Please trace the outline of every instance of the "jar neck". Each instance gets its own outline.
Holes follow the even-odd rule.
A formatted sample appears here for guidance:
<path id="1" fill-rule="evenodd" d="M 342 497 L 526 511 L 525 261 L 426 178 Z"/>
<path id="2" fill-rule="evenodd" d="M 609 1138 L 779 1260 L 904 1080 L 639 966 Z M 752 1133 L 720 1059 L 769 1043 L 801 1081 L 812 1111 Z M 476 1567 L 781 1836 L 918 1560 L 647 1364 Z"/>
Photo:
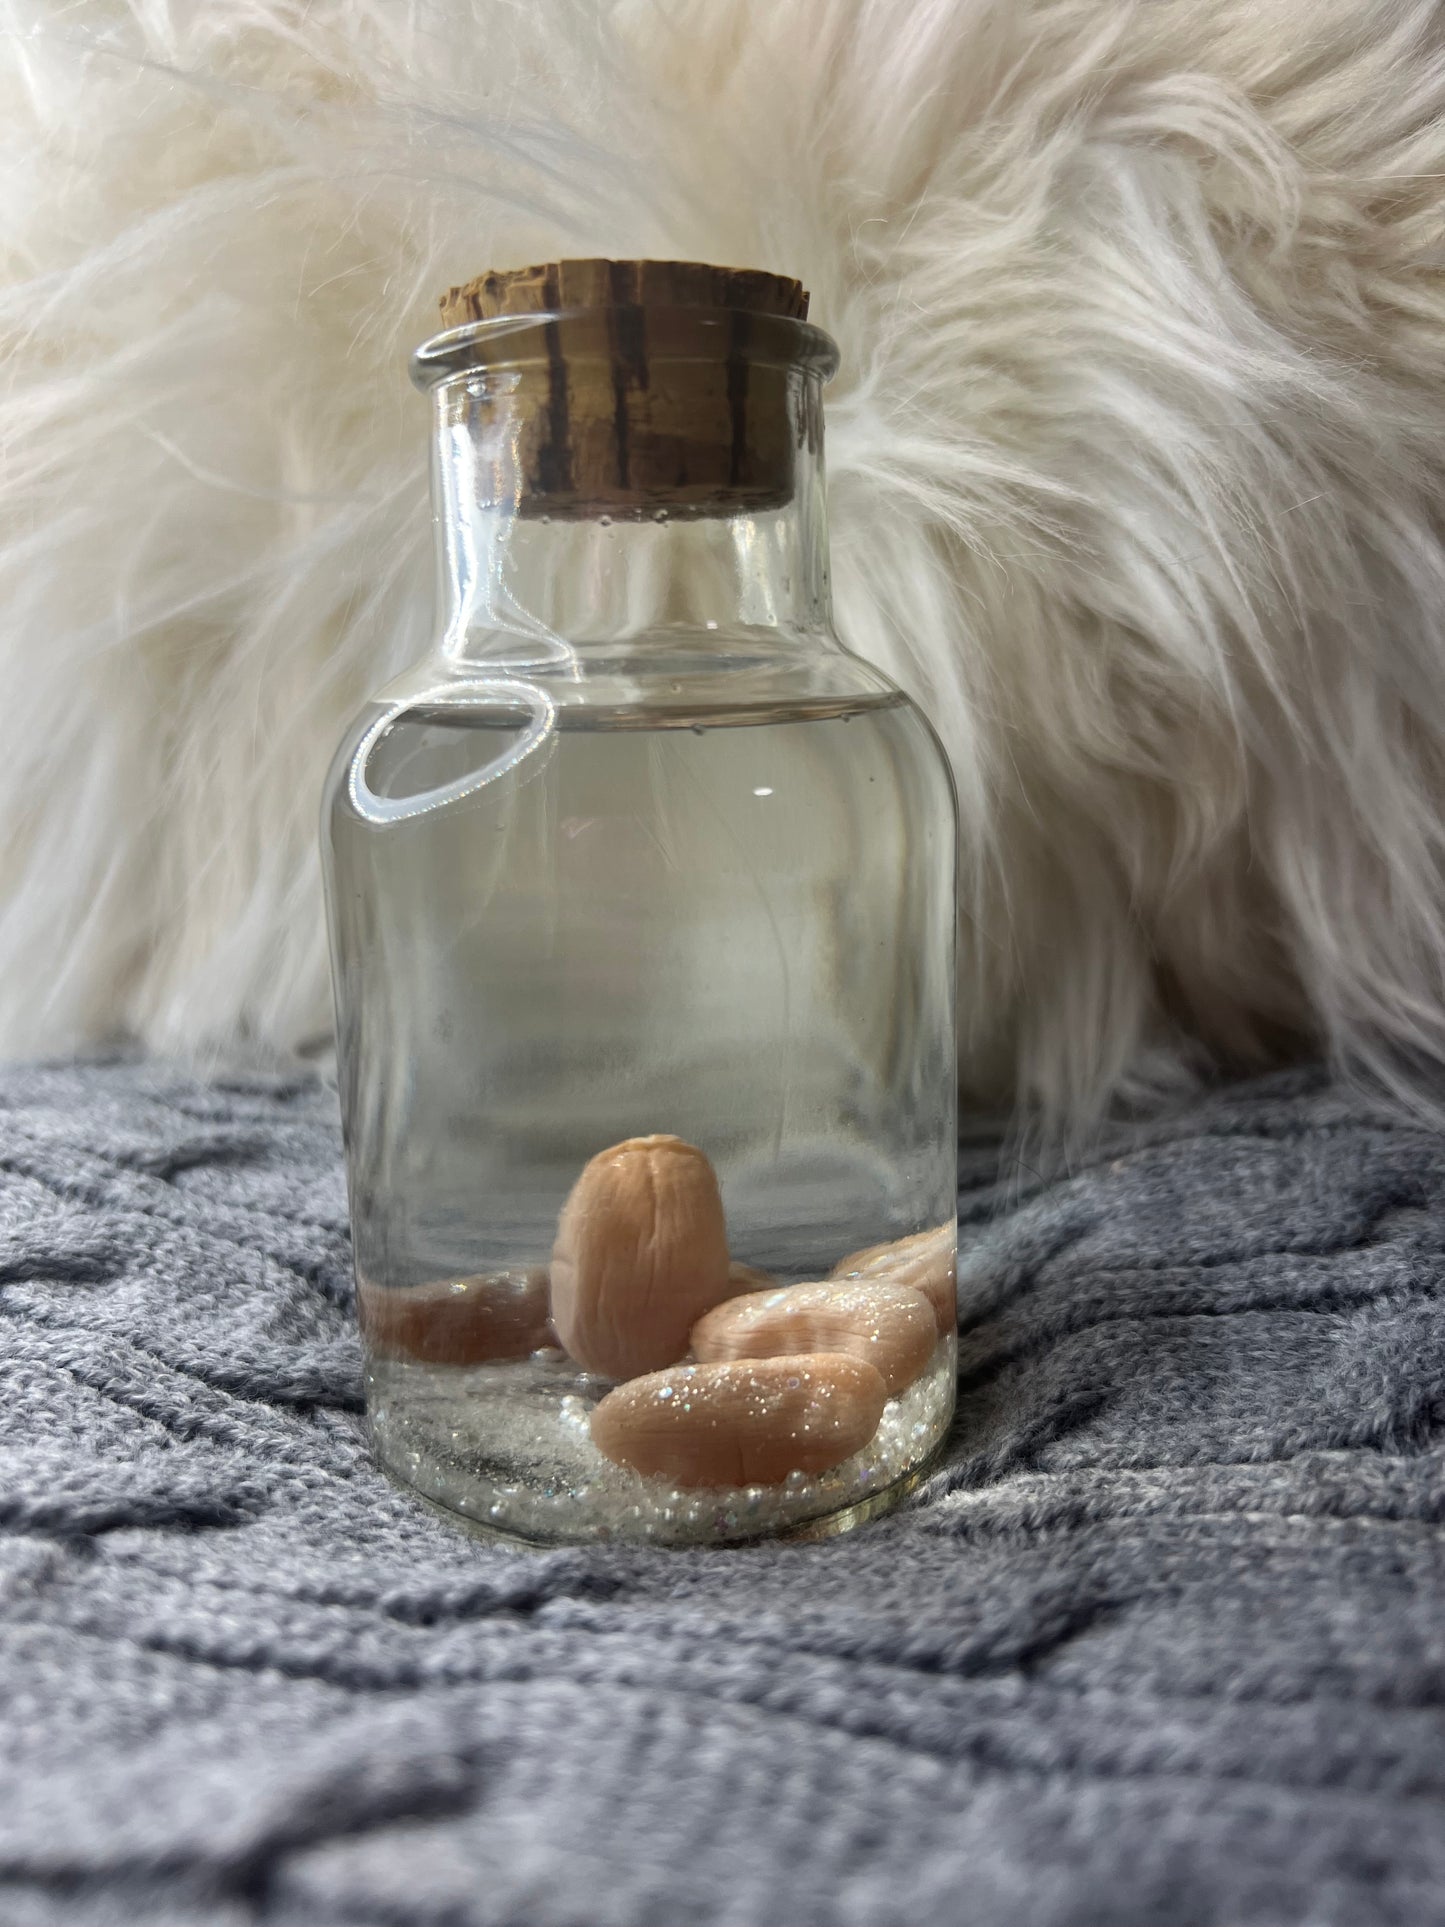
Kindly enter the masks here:
<path id="1" fill-rule="evenodd" d="M 779 490 L 720 490 L 705 504 L 653 488 L 645 502 L 579 506 L 540 499 L 522 451 L 530 445 L 537 403 L 532 387 L 495 368 L 456 375 L 434 385 L 433 510 L 437 530 L 442 652 L 455 660 L 536 664 L 578 646 L 639 640 L 662 633 L 674 644 L 744 631 L 788 637 L 824 636 L 832 624 L 823 479 L 821 378 L 813 368 L 796 367 L 777 386 L 776 403 L 788 419 L 776 425 L 789 444 L 788 478 Z"/>

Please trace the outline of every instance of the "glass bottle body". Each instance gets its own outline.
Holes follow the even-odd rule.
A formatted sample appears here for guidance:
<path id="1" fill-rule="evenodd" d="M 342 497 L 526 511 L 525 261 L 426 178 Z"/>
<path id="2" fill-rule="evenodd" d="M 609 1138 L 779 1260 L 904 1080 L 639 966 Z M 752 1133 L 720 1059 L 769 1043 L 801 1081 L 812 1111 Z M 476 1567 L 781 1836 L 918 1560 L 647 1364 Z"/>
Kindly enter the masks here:
<path id="1" fill-rule="evenodd" d="M 337 1001 L 342 1093 L 371 1432 L 382 1464 L 425 1496 L 476 1522 L 538 1543 L 614 1538 L 706 1543 L 851 1522 L 906 1488 L 937 1446 L 952 1413 L 955 1139 L 954 796 L 939 745 L 916 708 L 815 624 L 744 621 L 717 566 L 718 615 L 643 627 L 658 585 L 639 597 L 637 555 L 665 553 L 658 529 L 589 528 L 565 536 L 591 563 L 557 571 L 499 626 L 497 605 L 365 711 L 341 746 L 328 787 L 324 839 Z M 703 1152 L 717 1178 L 731 1271 L 707 1302 L 818 1284 L 839 1271 L 929 1307 L 879 1411 L 852 1412 L 858 1386 L 841 1365 L 821 1390 L 825 1418 L 844 1422 L 831 1451 L 711 1437 L 699 1457 L 619 1458 L 594 1414 L 618 1390 L 653 1384 L 564 1340 L 556 1315 L 553 1246 L 578 1175 L 610 1147 L 665 1135 Z M 762 1366 L 737 1361 L 744 1426 L 798 1434 L 797 1402 L 839 1354 L 881 1362 L 890 1339 L 851 1303 L 851 1322 L 803 1324 Z M 657 1373 L 655 1397 L 689 1401 L 706 1347 L 679 1337 Z M 694 525 L 675 540 L 704 560 L 728 535 Z M 569 595 L 589 612 L 561 628 Z"/>

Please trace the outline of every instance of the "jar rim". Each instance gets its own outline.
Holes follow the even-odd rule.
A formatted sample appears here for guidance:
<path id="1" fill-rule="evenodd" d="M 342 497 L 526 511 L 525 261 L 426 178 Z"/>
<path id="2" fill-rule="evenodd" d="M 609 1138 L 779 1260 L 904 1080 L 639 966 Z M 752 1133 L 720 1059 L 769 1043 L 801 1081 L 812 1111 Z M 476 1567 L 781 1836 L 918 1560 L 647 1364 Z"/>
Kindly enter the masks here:
<path id="1" fill-rule="evenodd" d="M 648 359 L 659 362 L 724 362 L 736 356 L 750 363 L 799 368 L 827 382 L 837 371 L 841 357 L 834 339 L 814 323 L 781 315 L 694 306 L 649 305 L 645 308 L 578 308 L 491 317 L 444 330 L 420 343 L 409 359 L 409 373 L 415 386 L 426 391 L 480 368 L 514 368 L 545 363 L 557 356 L 574 359 L 607 358 L 606 323 L 609 315 L 627 315 L 645 320 Z"/>

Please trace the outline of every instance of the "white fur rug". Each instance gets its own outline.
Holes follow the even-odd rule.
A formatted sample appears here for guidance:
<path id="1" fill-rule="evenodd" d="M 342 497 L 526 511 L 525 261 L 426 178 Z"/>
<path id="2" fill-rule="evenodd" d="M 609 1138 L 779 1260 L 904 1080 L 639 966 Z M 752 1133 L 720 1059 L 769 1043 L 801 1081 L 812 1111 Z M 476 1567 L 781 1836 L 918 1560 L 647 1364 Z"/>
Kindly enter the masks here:
<path id="1" fill-rule="evenodd" d="M 695 256 L 800 274 L 845 355 L 828 422 L 838 613 L 844 639 L 929 696 L 955 758 L 965 827 L 964 1066 L 970 1085 L 1078 1123 L 1111 1091 L 1168 1077 L 1210 1052 L 1247 1060 L 1318 1034 L 1342 1061 L 1395 1075 L 1413 1052 L 1445 1056 L 1445 842 L 1438 803 L 1445 742 L 1445 13 L 1437 0 L 656 0 L 613 7 L 549 0 L 130 0 L 4 0 L 0 63 L 1 381 L 0 1048 L 31 1052 L 127 1031 L 163 1047 L 308 1039 L 330 1021 L 316 855 L 318 784 L 345 717 L 423 644 L 429 622 L 424 409 L 405 381 L 404 354 L 432 328 L 436 293 L 482 269 L 569 252 Z"/>

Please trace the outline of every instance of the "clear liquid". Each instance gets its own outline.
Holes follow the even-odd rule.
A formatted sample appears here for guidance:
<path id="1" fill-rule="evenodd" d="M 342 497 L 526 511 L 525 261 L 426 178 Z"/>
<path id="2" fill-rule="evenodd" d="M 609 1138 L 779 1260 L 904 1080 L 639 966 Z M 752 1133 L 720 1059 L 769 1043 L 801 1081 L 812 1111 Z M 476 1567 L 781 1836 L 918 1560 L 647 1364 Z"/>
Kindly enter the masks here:
<path id="1" fill-rule="evenodd" d="M 542 730 L 515 708 L 413 708 L 376 739 L 365 759 L 364 810 L 351 778 L 373 717 L 363 717 L 333 772 L 329 877 L 357 1278 L 374 1303 L 395 1305 L 446 1280 L 545 1278 L 560 1210 L 583 1164 L 624 1138 L 671 1132 L 704 1150 L 719 1174 L 732 1258 L 786 1284 L 823 1278 L 850 1253 L 954 1219 L 953 805 L 946 769 L 921 717 L 896 695 L 871 695 L 767 706 L 561 708 Z M 612 1463 L 592 1444 L 587 1417 L 611 1383 L 577 1367 L 542 1329 L 514 1355 L 441 1363 L 424 1348 L 373 1344 L 367 1372 L 370 1425 L 383 1463 L 428 1496 L 474 1519 L 529 1539 L 728 1539 L 818 1522 L 906 1484 L 946 1430 L 953 1399 L 953 1332 L 918 1379 L 889 1402 L 875 1436 L 845 1464 L 768 1487 L 685 1489 Z"/>

